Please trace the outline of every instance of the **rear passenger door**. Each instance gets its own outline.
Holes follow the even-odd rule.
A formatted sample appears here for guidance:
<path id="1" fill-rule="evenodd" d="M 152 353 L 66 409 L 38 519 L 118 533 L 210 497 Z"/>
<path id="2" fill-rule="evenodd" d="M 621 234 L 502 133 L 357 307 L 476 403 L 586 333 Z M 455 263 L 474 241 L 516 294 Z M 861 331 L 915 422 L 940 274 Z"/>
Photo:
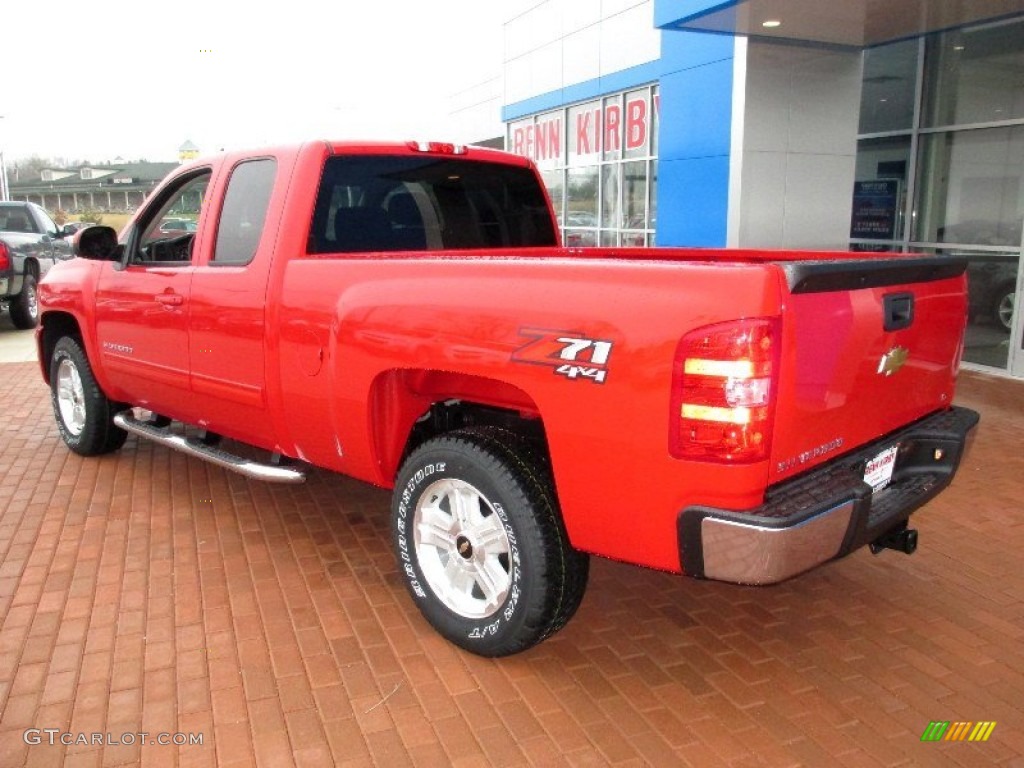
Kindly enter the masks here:
<path id="1" fill-rule="evenodd" d="M 266 316 L 267 286 L 279 210 L 274 210 L 275 222 L 267 224 L 279 169 L 277 156 L 242 159 L 230 167 L 225 180 L 212 197 L 222 202 L 212 237 L 207 238 L 192 279 L 188 341 L 191 363 L 190 384 L 200 410 L 198 422 L 214 432 L 225 433 L 265 448 L 273 445 L 273 430 L 266 414 Z"/>

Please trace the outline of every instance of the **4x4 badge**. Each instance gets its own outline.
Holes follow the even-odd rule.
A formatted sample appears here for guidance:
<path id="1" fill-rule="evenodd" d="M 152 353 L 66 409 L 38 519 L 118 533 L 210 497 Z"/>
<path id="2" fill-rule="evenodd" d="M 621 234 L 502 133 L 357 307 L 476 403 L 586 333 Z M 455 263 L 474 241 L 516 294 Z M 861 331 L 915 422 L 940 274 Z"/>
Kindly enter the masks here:
<path id="1" fill-rule="evenodd" d="M 520 330 L 520 336 L 532 339 L 514 351 L 511 358 L 513 362 L 550 366 L 558 374 L 573 380 L 587 379 L 602 385 L 608 377 L 608 365 L 613 346 L 613 341 L 588 338 L 574 332 L 526 328 Z"/>
<path id="2" fill-rule="evenodd" d="M 878 374 L 882 374 L 889 376 L 898 371 L 905 363 L 909 355 L 909 351 L 905 348 L 897 346 L 891 349 L 881 357 L 877 371 Z"/>

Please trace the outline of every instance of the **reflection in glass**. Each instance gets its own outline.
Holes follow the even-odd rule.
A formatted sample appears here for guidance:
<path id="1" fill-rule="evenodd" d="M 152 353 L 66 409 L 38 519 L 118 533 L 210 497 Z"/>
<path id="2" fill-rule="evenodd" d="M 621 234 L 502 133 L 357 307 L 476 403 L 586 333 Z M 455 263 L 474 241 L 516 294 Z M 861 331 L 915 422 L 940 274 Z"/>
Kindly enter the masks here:
<path id="1" fill-rule="evenodd" d="M 583 226 L 592 227 L 597 227 L 598 201 L 597 197 L 598 187 L 598 166 L 585 167 L 568 169 L 565 226 L 570 227 Z"/>
<path id="2" fill-rule="evenodd" d="M 909 40 L 867 50 L 864 55 L 859 134 L 911 129 L 913 123 L 915 90 L 919 44 L 917 40 Z"/>
<path id="3" fill-rule="evenodd" d="M 915 252 L 930 254 L 948 254 L 967 258 L 968 306 L 968 321 L 965 336 L 964 362 L 1005 369 L 1009 361 L 1011 330 L 1015 321 L 1015 291 L 1020 257 L 1017 253 L 982 252 L 954 249 L 917 248 Z"/>
<path id="4" fill-rule="evenodd" d="M 641 161 L 623 164 L 623 188 L 624 228 L 629 229 L 646 229 L 648 225 L 645 212 L 646 204 L 646 163 Z"/>
<path id="5" fill-rule="evenodd" d="M 602 122 L 603 140 L 603 159 L 607 161 L 620 159 L 623 141 L 623 122 L 622 101 L 621 94 L 616 96 L 604 99 L 604 109 Z"/>
<path id="6" fill-rule="evenodd" d="M 568 247 L 588 247 L 597 245 L 597 230 L 566 229 L 564 233 L 564 245 Z"/>
<path id="7" fill-rule="evenodd" d="M 551 200 L 558 222 L 562 222 L 564 206 L 563 196 L 564 194 L 564 172 L 560 170 L 542 171 L 541 175 Z"/>
<path id="8" fill-rule="evenodd" d="M 1005 254 L 986 254 L 970 258 L 968 270 L 969 306 L 969 321 L 966 333 L 964 359 L 968 362 L 1002 368 L 1008 365 L 1010 333 L 1014 320 L 1016 281 L 1020 256 Z"/>
<path id="9" fill-rule="evenodd" d="M 1024 126 L 922 135 L 920 154 L 921 179 L 914 239 L 919 242 L 940 242 L 975 245 L 1020 247 L 1024 214 Z"/>
<path id="10" fill-rule="evenodd" d="M 1009 349 L 1010 333 L 1014 319 L 1014 302 L 1019 256 L 1014 254 L 982 254 L 970 256 L 968 270 L 969 318 L 965 336 L 964 360 L 971 363 L 1005 369 L 1009 361 Z"/>
<path id="11" fill-rule="evenodd" d="M 605 164 L 601 170 L 602 185 L 601 190 L 601 226 L 607 228 L 620 228 L 622 224 L 621 209 L 619 199 L 619 187 L 618 180 L 620 164 Z"/>
<path id="12" fill-rule="evenodd" d="M 940 126 L 993 122 L 1024 118 L 1024 20 L 971 30 L 957 30 L 940 35 L 929 41 L 926 56 L 926 73 L 924 89 L 923 126 Z"/>
<path id="13" fill-rule="evenodd" d="M 887 138 L 869 139 L 858 141 L 850 238 L 887 241 L 897 241 L 903 238 L 906 204 L 906 184 L 910 154 L 910 136 Z"/>
<path id="14" fill-rule="evenodd" d="M 651 134 L 650 149 L 651 155 L 656 157 L 658 154 L 658 146 L 660 126 L 660 94 L 658 86 L 654 86 L 651 90 Z"/>
<path id="15" fill-rule="evenodd" d="M 649 189 L 650 199 L 648 225 L 649 229 L 656 229 L 657 215 L 657 190 L 658 164 L 658 160 L 652 160 L 650 163 L 649 180 L 650 178 Z"/>

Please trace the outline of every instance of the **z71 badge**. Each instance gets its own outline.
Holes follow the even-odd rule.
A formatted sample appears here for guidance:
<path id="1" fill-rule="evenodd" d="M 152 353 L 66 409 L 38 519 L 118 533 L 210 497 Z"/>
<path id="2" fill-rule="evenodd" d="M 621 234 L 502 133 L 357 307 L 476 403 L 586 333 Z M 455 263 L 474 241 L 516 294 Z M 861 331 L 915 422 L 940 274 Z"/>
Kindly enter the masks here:
<path id="1" fill-rule="evenodd" d="M 513 353 L 511 361 L 552 367 L 555 373 L 571 379 L 588 379 L 601 385 L 607 380 L 608 364 L 613 345 L 612 341 L 586 338 L 574 332 L 533 329 L 521 329 L 520 335 L 531 339 Z"/>

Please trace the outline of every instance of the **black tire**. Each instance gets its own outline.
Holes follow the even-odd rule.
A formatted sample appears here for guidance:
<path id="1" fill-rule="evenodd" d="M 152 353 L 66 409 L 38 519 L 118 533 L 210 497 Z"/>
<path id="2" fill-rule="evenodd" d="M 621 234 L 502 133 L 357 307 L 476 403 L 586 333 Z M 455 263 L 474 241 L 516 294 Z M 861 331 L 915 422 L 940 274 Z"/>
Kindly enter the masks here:
<path id="1" fill-rule="evenodd" d="M 31 272 L 27 272 L 24 277 L 22 290 L 10 303 L 10 316 L 15 327 L 24 330 L 36 327 L 39 319 L 37 289 L 37 283 L 35 277 Z"/>
<path id="2" fill-rule="evenodd" d="M 62 439 L 71 450 L 83 456 L 95 456 L 112 452 L 122 447 L 129 433 L 113 425 L 113 417 L 121 406 L 109 400 L 99 387 L 85 353 L 78 340 L 70 337 L 63 337 L 57 341 L 50 362 L 50 376 L 51 396 L 56 422 Z"/>
<path id="3" fill-rule="evenodd" d="M 429 440 L 412 452 L 398 473 L 392 505 L 392 537 L 407 588 L 425 618 L 442 636 L 465 650 L 486 657 L 505 656 L 528 649 L 562 628 L 577 610 L 585 590 L 589 566 L 589 556 L 572 549 L 560 518 L 546 466 L 525 441 L 509 431 L 487 427 L 458 430 Z"/>

